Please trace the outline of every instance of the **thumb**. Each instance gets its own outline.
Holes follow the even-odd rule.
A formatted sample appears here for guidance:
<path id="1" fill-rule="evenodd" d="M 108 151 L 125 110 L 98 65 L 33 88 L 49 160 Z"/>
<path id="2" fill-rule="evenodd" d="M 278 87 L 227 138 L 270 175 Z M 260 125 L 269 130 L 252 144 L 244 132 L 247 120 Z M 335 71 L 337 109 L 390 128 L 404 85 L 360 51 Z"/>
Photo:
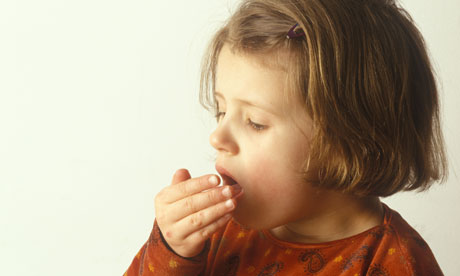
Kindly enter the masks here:
<path id="1" fill-rule="evenodd" d="M 177 170 L 173 176 L 173 178 L 171 184 L 172 185 L 174 185 L 182 182 L 191 178 L 191 176 L 187 169 L 182 168 L 182 169 Z"/>

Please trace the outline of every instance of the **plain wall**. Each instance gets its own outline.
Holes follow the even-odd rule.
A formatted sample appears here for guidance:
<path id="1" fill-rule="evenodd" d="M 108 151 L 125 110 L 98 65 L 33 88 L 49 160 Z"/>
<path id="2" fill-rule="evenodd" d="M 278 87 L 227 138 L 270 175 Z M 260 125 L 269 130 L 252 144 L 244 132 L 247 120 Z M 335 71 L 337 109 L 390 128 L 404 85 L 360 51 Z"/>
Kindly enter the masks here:
<path id="1" fill-rule="evenodd" d="M 74 1 L 42 0 L 18 0 L 0 2 L 0 266 L 2 275 L 122 275 L 149 235 L 154 219 L 153 197 L 170 182 L 175 169 L 187 167 L 193 176 L 214 172 L 213 151 L 207 137 L 215 125 L 213 118 L 202 109 L 198 102 L 199 67 L 204 48 L 214 30 L 218 28 L 236 2 L 228 0 L 163 1 L 91 0 Z M 411 14 L 424 35 L 442 84 L 443 125 L 450 161 L 450 177 L 448 182 L 423 194 L 405 193 L 384 200 L 418 230 L 429 244 L 446 275 L 460 275 L 460 270 L 456 256 L 459 248 L 460 210 L 458 178 L 460 150 L 459 136 L 460 77 L 458 72 L 460 35 L 460 1 L 404 0 L 403 5 Z"/>

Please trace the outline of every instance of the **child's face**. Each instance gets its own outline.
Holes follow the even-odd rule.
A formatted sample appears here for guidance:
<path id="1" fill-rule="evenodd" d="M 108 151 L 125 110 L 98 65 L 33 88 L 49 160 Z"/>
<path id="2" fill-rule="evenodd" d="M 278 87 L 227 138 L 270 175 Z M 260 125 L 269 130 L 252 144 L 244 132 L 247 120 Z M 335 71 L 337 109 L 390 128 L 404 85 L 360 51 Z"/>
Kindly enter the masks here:
<path id="1" fill-rule="evenodd" d="M 308 156 L 309 141 L 311 137 L 312 125 L 310 118 L 304 113 L 296 112 L 302 110 L 301 104 L 293 100 L 287 101 L 283 99 L 283 82 L 286 75 L 284 72 L 263 67 L 249 57 L 232 54 L 228 46 L 224 46 L 219 57 L 216 75 L 216 97 L 219 107 L 219 112 L 225 112 L 219 119 L 218 126 L 210 136 L 210 143 L 217 151 L 216 168 L 221 167 L 229 172 L 244 190 L 244 195 L 237 201 L 234 218 L 242 224 L 255 229 L 266 229 L 292 222 L 308 216 L 318 198 L 316 194 L 316 189 L 303 182 L 300 174 L 303 163 Z"/>

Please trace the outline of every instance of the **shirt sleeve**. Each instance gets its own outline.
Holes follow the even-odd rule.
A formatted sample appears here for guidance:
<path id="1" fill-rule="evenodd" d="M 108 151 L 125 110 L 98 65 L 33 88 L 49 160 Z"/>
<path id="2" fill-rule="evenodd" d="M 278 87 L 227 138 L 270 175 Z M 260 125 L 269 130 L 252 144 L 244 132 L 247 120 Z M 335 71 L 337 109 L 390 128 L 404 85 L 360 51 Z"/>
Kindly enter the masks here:
<path id="1" fill-rule="evenodd" d="M 153 229 L 147 242 L 142 247 L 138 253 L 134 258 L 131 264 L 123 276 L 149 276 L 153 275 L 190 276 L 197 276 L 202 274 L 205 269 L 207 255 L 209 251 L 209 241 L 207 242 L 205 247 L 199 255 L 191 258 L 185 258 L 176 254 L 166 243 L 159 228 L 156 219 L 153 228 Z"/>

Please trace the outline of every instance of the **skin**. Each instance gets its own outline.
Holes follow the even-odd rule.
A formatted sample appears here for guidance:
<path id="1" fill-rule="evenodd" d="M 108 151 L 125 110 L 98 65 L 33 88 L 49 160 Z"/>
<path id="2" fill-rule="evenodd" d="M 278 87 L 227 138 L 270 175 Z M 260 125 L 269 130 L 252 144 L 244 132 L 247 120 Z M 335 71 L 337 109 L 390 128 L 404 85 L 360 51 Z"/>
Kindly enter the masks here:
<path id="1" fill-rule="evenodd" d="M 183 169 L 177 171 L 173 178 L 172 185 L 161 191 L 155 199 L 157 221 L 167 243 L 178 254 L 187 258 L 200 253 L 206 240 L 216 231 L 227 223 L 231 216 L 242 225 L 254 229 L 269 229 L 275 237 L 289 242 L 318 243 L 341 239 L 357 234 L 380 224 L 383 218 L 383 209 L 378 198 L 361 198 L 335 191 L 320 189 L 303 181 L 301 171 L 303 163 L 308 157 L 313 123 L 305 112 L 299 112 L 303 108 L 298 100 L 283 98 L 283 84 L 287 74 L 283 71 L 262 65 L 256 57 L 232 53 L 228 46 L 224 45 L 219 57 L 216 75 L 216 99 L 218 103 L 218 127 L 210 134 L 210 143 L 217 150 L 216 168 L 223 168 L 231 174 L 238 185 L 227 187 L 231 191 L 226 197 L 222 192 L 225 187 L 219 187 L 209 181 L 211 174 L 192 179 L 187 170 Z M 224 202 L 229 199 L 234 204 L 230 207 L 226 207 Z M 310 175 L 315 176 L 315 170 L 311 169 Z M 312 164 L 311 168 L 315 168 L 317 164 Z"/>
<path id="2" fill-rule="evenodd" d="M 215 175 L 210 174 L 193 178 L 192 179 L 187 169 L 180 169 L 175 172 L 170 186 L 168 186 L 160 191 L 155 198 L 155 214 L 158 226 L 165 240 L 171 249 L 177 254 L 184 257 L 192 257 L 198 255 L 203 249 L 206 241 L 213 233 L 226 224 L 231 217 L 231 213 L 234 209 L 236 199 L 242 192 L 234 187 L 224 186 L 218 186 L 220 179 Z M 232 202 L 230 206 L 225 203 Z"/>

